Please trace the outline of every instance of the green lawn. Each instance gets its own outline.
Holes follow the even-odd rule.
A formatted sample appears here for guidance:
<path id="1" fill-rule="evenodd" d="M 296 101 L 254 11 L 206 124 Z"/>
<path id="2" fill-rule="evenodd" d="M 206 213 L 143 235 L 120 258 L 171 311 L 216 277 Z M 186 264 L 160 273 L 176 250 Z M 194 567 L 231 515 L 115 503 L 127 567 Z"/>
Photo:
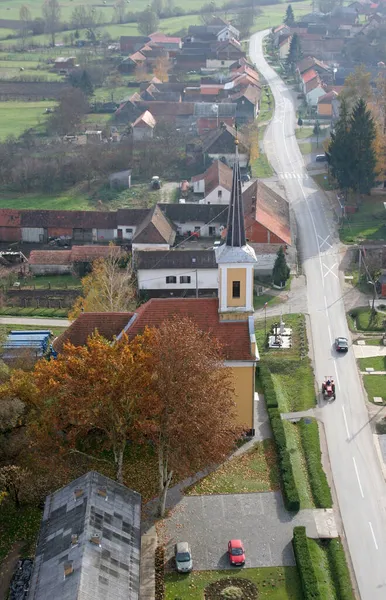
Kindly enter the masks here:
<path id="1" fill-rule="evenodd" d="M 330 179 L 329 178 L 326 170 L 326 174 L 322 173 L 314 175 L 312 175 L 313 180 L 323 189 L 327 191 L 331 191 L 335 189 L 337 189 L 337 185 Z"/>
<path id="2" fill-rule="evenodd" d="M 374 402 L 373 397 L 383 397 L 383 402 L 385 405 L 386 399 L 386 377 L 383 375 L 364 375 L 363 378 L 364 385 L 367 392 L 369 401 Z"/>
<path id="3" fill-rule="evenodd" d="M 137 88 L 128 87 L 123 85 L 113 88 L 103 87 L 95 89 L 91 102 L 95 101 L 104 102 L 114 102 L 119 103 L 133 94 L 139 91 L 139 87 Z M 107 115 L 110 119 L 113 115 L 109 114 Z"/>
<path id="4" fill-rule="evenodd" d="M 320 600 L 338 600 L 333 580 L 330 571 L 328 556 L 326 548 L 321 541 L 308 538 L 307 541 L 310 554 L 317 578 L 320 595 Z"/>
<path id="5" fill-rule="evenodd" d="M 269 87 L 262 90 L 261 97 L 260 110 L 258 118 L 259 122 L 263 123 L 271 120 L 274 110 L 274 99 L 271 91 Z M 260 134 L 260 128 L 259 130 L 259 136 Z"/>
<path id="6" fill-rule="evenodd" d="M 386 240 L 386 211 L 384 205 L 384 196 L 365 196 L 362 200 L 357 212 L 348 216 L 340 230 L 340 238 L 343 243 L 357 243 L 363 240 Z M 353 197 L 353 203 L 357 200 Z"/>
<path id="7" fill-rule="evenodd" d="M 310 508 L 314 508 L 315 506 L 309 481 L 307 467 L 301 440 L 299 429 L 297 425 L 288 421 L 284 421 L 284 427 L 287 443 L 287 448 L 289 453 L 294 475 L 294 477 L 300 500 L 300 509 Z"/>
<path id="8" fill-rule="evenodd" d="M 8 553 L 12 545 L 17 541 L 25 541 L 25 546 L 21 554 L 26 557 L 33 555 L 35 544 L 40 527 L 42 515 L 42 511 L 36 507 L 24 506 L 17 510 L 12 503 L 6 500 L 1 505 L 0 534 L 0 564 Z"/>
<path id="9" fill-rule="evenodd" d="M 297 139 L 305 139 L 310 137 L 313 136 L 313 127 L 297 127 L 299 128 L 295 129 L 295 134 Z"/>
<path id="10" fill-rule="evenodd" d="M 279 476 L 277 462 L 277 457 L 273 440 L 268 439 L 261 442 L 257 442 L 251 450 L 245 453 L 240 456 L 226 462 L 215 471 L 188 489 L 187 495 L 226 494 L 264 492 L 279 489 Z"/>
<path id="11" fill-rule="evenodd" d="M 363 338 L 366 343 L 366 345 L 374 346 L 378 346 L 382 345 L 383 347 L 383 343 L 382 338 L 377 338 L 373 337 L 375 338 Z"/>
<path id="12" fill-rule="evenodd" d="M 303 594 L 299 577 L 298 572 L 296 567 L 275 567 L 273 568 L 261 568 L 237 570 L 237 577 L 250 579 L 258 588 L 258 594 L 259 600 L 303 600 Z M 208 584 L 221 578 L 231 577 L 235 577 L 235 571 L 225 570 L 219 571 L 208 571 L 194 572 L 187 576 L 182 576 L 176 573 L 167 573 L 165 576 L 165 600 L 203 600 L 204 590 Z"/>
<path id="13" fill-rule="evenodd" d="M 65 192 L 59 193 L 57 195 L 31 194 L 15 195 L 4 193 L 0 195 L 0 208 L 30 209 L 53 210 L 95 210 L 95 207 L 90 202 L 87 195 L 79 191 L 77 187 Z"/>
<path id="14" fill-rule="evenodd" d="M 49 275 L 45 276 L 36 276 L 29 278 L 25 280 L 21 280 L 21 289 L 30 288 L 49 288 L 53 289 L 74 288 L 81 288 L 81 282 L 79 278 L 72 275 Z"/>
<path id="15" fill-rule="evenodd" d="M 270 294 L 263 294 L 258 296 L 254 294 L 254 309 L 257 310 L 263 307 L 267 302 L 269 306 L 273 306 L 274 305 L 279 304 L 282 302 L 280 298 L 276 296 L 274 296 Z"/>
<path id="16" fill-rule="evenodd" d="M 252 173 L 252 177 L 260 178 L 262 179 L 271 177 L 274 173 L 274 172 L 267 158 L 267 156 L 260 151 L 258 158 L 254 160 L 250 163 Z"/>
<path id="17" fill-rule="evenodd" d="M 358 360 L 361 371 L 365 371 L 366 368 L 372 368 L 376 371 L 386 371 L 386 356 L 380 356 L 376 357 L 363 358 L 359 359 Z"/>
<path id="18" fill-rule="evenodd" d="M 49 101 L 35 101 L 27 102 L 7 101 L 5 102 L 0 102 L 0 140 L 5 140 L 9 135 L 19 136 L 27 129 L 34 127 L 44 122 L 47 117 L 45 113 L 45 108 L 55 106 L 55 102 Z"/>
<path id="19" fill-rule="evenodd" d="M 370 307 L 364 307 L 355 309 L 350 312 L 348 321 L 351 328 L 358 331 L 371 332 L 383 332 L 384 330 L 383 322 L 386 318 L 386 315 L 378 312 L 372 313 Z M 354 322 L 355 324 L 355 328 L 351 327 Z"/>
<path id="20" fill-rule="evenodd" d="M 33 308 L 11 307 L 4 307 L 0 309 L 0 315 L 3 316 L 33 317 L 50 318 L 67 318 L 68 309 L 48 308 Z"/>

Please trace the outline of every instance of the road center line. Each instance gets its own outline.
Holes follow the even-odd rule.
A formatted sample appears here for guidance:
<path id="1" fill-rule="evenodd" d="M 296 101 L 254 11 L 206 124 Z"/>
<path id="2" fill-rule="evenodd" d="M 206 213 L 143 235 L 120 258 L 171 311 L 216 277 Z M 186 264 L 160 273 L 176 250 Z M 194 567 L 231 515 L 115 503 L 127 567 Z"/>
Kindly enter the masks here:
<path id="1" fill-rule="evenodd" d="M 342 409 L 344 421 L 347 435 L 347 437 L 350 441 L 350 434 L 347 421 L 346 414 L 344 406 L 342 406 Z"/>
<path id="2" fill-rule="evenodd" d="M 376 550 L 378 550 L 378 546 L 377 543 L 373 529 L 371 522 L 369 522 L 369 525 L 373 539 Z"/>
<path id="3" fill-rule="evenodd" d="M 332 336 L 330 326 L 328 323 L 328 331 L 330 340 L 330 344 L 332 344 Z M 326 316 L 328 316 L 327 309 L 326 311 Z"/>
<path id="4" fill-rule="evenodd" d="M 355 459 L 355 457 L 353 457 L 353 459 L 354 467 L 357 478 L 360 491 L 362 498 L 364 498 L 364 495 L 358 471 Z"/>

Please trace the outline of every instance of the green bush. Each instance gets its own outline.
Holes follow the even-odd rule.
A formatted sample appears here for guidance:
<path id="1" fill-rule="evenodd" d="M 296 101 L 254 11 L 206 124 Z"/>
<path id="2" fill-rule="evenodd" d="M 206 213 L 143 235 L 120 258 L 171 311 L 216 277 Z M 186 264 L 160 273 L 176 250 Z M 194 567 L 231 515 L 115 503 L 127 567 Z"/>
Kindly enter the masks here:
<path id="1" fill-rule="evenodd" d="M 331 539 L 328 543 L 327 550 L 327 554 L 331 573 L 339 600 L 354 600 L 355 596 L 352 587 L 351 579 L 343 546 L 339 539 Z"/>
<path id="2" fill-rule="evenodd" d="M 279 468 L 281 477 L 284 503 L 288 511 L 297 512 L 300 508 L 300 500 L 294 477 L 292 465 L 286 445 L 286 438 L 283 423 L 281 419 L 280 414 L 277 408 L 270 408 L 268 412 L 273 433 L 278 452 L 279 460 Z"/>
<path id="3" fill-rule="evenodd" d="M 263 390 L 265 400 L 267 408 L 278 408 L 278 403 L 270 369 L 266 365 L 261 365 L 260 368 L 259 375 Z"/>
<path id="4" fill-rule="evenodd" d="M 322 466 L 319 434 L 316 420 L 309 421 L 301 420 L 299 424 L 302 444 L 306 461 L 312 495 L 315 503 L 316 508 L 328 508 L 332 507 L 332 500 L 330 488 L 324 471 Z"/>
<path id="5" fill-rule="evenodd" d="M 321 595 L 318 586 L 317 579 L 309 550 L 305 527 L 300 526 L 294 528 L 293 537 L 292 541 L 296 562 L 302 585 L 304 597 L 305 600 L 321 600 Z"/>

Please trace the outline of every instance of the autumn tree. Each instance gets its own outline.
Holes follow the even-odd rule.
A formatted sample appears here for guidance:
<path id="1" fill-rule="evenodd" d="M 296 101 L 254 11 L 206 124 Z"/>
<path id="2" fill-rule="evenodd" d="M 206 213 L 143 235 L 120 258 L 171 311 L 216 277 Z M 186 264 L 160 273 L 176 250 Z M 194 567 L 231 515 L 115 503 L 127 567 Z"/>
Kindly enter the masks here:
<path id="1" fill-rule="evenodd" d="M 45 0 L 42 10 L 45 22 L 46 32 L 50 34 L 51 38 L 52 46 L 55 46 L 55 42 L 56 34 L 60 27 L 61 9 L 58 0 Z"/>
<path id="2" fill-rule="evenodd" d="M 12 465 L 0 467 L 0 488 L 1 492 L 5 492 L 7 496 L 14 502 L 16 508 L 20 508 L 21 504 L 21 499 L 23 492 L 31 486 L 31 475 L 29 471 L 18 466 Z"/>
<path id="3" fill-rule="evenodd" d="M 339 98 L 344 98 L 350 110 L 359 99 L 363 99 L 366 103 L 372 99 L 371 74 L 365 69 L 367 68 L 363 65 L 356 66 L 354 72 L 349 75 L 346 79 L 341 93 Z"/>
<path id="4" fill-rule="evenodd" d="M 58 106 L 55 108 L 53 113 L 47 121 L 47 127 L 50 132 L 62 135 L 75 133 L 88 109 L 88 104 L 84 93 L 78 88 L 69 88 L 62 93 Z"/>
<path id="5" fill-rule="evenodd" d="M 70 318 L 74 318 L 82 312 L 123 312 L 131 310 L 135 304 L 135 291 L 134 277 L 131 262 L 126 255 L 122 254 L 119 247 L 111 246 L 109 254 L 107 258 L 96 259 L 93 263 L 91 273 L 82 279 L 82 295 L 77 300 L 70 314 Z"/>
<path id="6" fill-rule="evenodd" d="M 162 82 L 167 82 L 169 79 L 169 72 L 172 66 L 171 61 L 166 57 L 158 57 L 156 60 L 154 70 L 154 75 Z"/>
<path id="7" fill-rule="evenodd" d="M 159 512 L 162 517 L 165 511 L 167 493 L 174 474 L 183 477 L 195 472 L 204 465 L 218 464 L 230 453 L 241 431 L 240 427 L 236 425 L 235 410 L 235 401 L 230 372 L 224 368 L 222 349 L 209 333 L 202 332 L 189 318 L 176 318 L 163 323 L 159 329 L 153 330 L 146 343 L 151 345 L 147 352 L 150 357 L 151 380 L 147 392 L 140 400 L 139 411 L 139 426 L 146 439 L 152 441 L 158 456 L 159 478 Z"/>
<path id="8" fill-rule="evenodd" d="M 77 348 L 70 344 L 66 344 L 56 361 L 41 361 L 37 364 L 34 375 L 34 382 L 37 389 L 40 406 L 40 421 L 47 429 L 47 433 L 52 436 L 56 431 L 64 432 L 61 436 L 56 435 L 57 443 L 66 448 L 71 448 L 75 451 L 80 440 L 84 440 L 91 432 L 99 432 L 104 436 L 105 446 L 113 452 L 117 481 L 123 483 L 123 459 L 128 440 L 132 438 L 140 394 L 148 387 L 148 371 L 143 367 L 147 359 L 144 348 L 144 338 L 139 337 L 129 342 L 126 336 L 112 344 L 97 334 L 90 337 L 86 346 Z M 147 346 L 151 347 L 150 340 Z"/>
<path id="9" fill-rule="evenodd" d="M 135 76 L 135 80 L 139 83 L 144 82 L 149 80 L 149 75 L 146 67 L 145 64 L 140 62 L 136 65 L 134 74 Z"/>
<path id="10" fill-rule="evenodd" d="M 20 31 L 22 42 L 22 48 L 24 49 L 28 37 L 32 28 L 32 18 L 31 13 L 28 7 L 22 4 L 19 11 L 19 19 L 22 25 Z"/>

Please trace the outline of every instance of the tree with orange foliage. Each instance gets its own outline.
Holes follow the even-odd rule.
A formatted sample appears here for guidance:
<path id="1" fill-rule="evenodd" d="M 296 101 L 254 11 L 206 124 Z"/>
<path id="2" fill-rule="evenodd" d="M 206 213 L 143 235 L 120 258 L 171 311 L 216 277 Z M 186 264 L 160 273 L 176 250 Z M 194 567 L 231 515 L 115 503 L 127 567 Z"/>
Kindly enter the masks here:
<path id="1" fill-rule="evenodd" d="M 135 78 L 138 83 L 144 82 L 149 80 L 149 76 L 148 72 L 144 63 L 138 63 L 136 67 L 135 68 Z"/>
<path id="2" fill-rule="evenodd" d="M 137 402 L 149 384 L 148 377 L 149 373 L 143 366 L 148 358 L 143 343 L 151 347 L 150 333 L 129 342 L 126 336 L 112 344 L 97 334 L 89 338 L 87 346 L 81 347 L 65 344 L 63 351 L 56 360 L 49 361 L 41 360 L 36 366 L 33 378 L 38 394 L 34 393 L 34 402 L 39 402 L 40 422 L 42 427 L 47 427 L 47 433 L 55 435 L 60 444 L 75 448 L 77 442 L 92 431 L 100 431 L 105 437 L 108 448 L 113 451 L 117 479 L 121 484 L 123 480 L 123 460 L 128 438 L 132 436 L 136 420 Z M 60 437 L 57 432 L 62 432 Z"/>
<path id="3" fill-rule="evenodd" d="M 158 455 L 159 473 L 159 515 L 164 516 L 167 492 L 174 474 L 184 477 L 199 470 L 204 465 L 214 465 L 219 463 L 230 453 L 242 431 L 241 427 L 236 424 L 234 392 L 230 372 L 224 368 L 224 358 L 219 344 L 208 333 L 202 332 L 189 318 L 176 318 L 165 322 L 148 337 L 144 347 L 150 342 L 151 346 L 145 351 L 150 357 L 151 384 L 140 400 L 138 409 L 139 417 L 138 425 L 144 435 L 153 442 Z"/>
<path id="4" fill-rule="evenodd" d="M 168 82 L 169 78 L 169 72 L 171 69 L 171 61 L 166 57 L 158 57 L 156 60 L 154 70 L 154 75 L 162 82 Z"/>

